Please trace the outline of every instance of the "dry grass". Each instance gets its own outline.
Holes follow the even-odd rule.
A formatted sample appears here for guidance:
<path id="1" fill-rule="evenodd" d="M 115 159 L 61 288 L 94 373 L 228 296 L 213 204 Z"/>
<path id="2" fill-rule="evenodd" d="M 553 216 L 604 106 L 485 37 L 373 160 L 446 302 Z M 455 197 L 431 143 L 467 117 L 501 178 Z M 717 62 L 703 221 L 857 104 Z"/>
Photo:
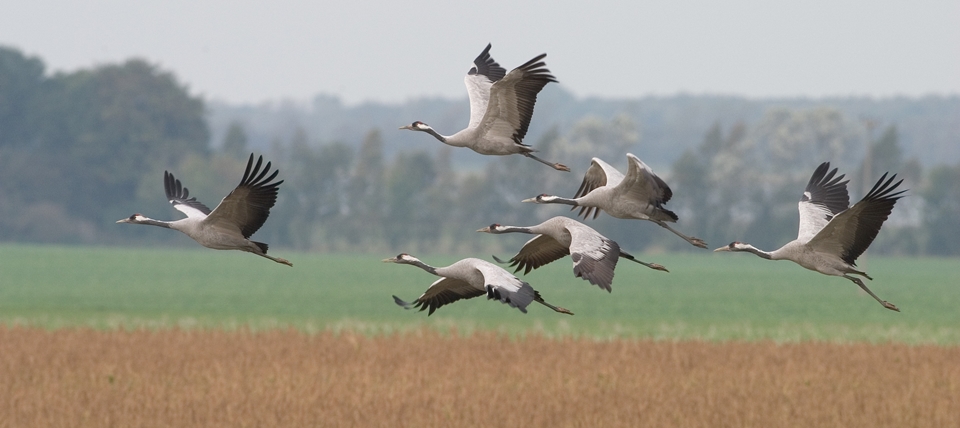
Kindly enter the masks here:
<path id="1" fill-rule="evenodd" d="M 261 426 L 674 426 L 678 427 L 879 426 L 960 426 L 960 347 L 810 343 L 795 344 L 622 341 L 599 342 L 583 339 L 508 338 L 483 332 L 464 337 L 426 332 L 374 337 L 346 333 L 310 335 L 294 331 L 240 332 L 208 331 L 105 331 L 70 329 L 51 331 L 18 327 L 0 327 L 0 427 Z"/>

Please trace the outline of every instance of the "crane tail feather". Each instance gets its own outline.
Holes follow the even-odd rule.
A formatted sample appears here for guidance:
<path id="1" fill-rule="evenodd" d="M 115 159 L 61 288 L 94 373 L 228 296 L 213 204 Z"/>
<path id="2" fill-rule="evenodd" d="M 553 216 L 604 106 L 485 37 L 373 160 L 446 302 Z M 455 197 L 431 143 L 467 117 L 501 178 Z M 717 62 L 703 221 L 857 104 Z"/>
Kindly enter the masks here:
<path id="1" fill-rule="evenodd" d="M 398 296 L 394 295 L 392 297 L 397 305 L 409 310 L 409 309 L 413 308 L 413 304 L 412 304 L 401 299 Z"/>

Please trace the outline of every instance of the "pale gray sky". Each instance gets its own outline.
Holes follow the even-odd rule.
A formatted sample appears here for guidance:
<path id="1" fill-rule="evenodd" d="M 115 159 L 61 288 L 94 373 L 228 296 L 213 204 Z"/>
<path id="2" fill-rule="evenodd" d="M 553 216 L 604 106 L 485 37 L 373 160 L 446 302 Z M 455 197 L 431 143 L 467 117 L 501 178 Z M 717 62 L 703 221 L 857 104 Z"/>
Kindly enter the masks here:
<path id="1" fill-rule="evenodd" d="M 199 1 L 189 0 L 133 1 L 126 0 L 34 1 L 0 0 L 0 43 L 43 58 L 49 70 L 67 71 L 139 56 L 172 72 L 197 95 L 230 102 L 259 102 L 284 98 L 306 100 L 320 93 L 337 95 L 349 103 L 371 100 L 394 102 L 425 96 L 464 97 L 462 77 L 488 41 L 493 43 L 492 56 L 508 70 L 545 51 L 547 64 L 564 88 L 578 96 L 629 97 L 680 93 L 745 95 L 749 97 L 861 95 L 884 96 L 960 93 L 960 0 L 891 1 L 887 0 L 723 1 L 699 0 L 662 1 L 596 0 L 591 2 L 494 0 L 471 2 L 415 0 L 403 1 Z"/>

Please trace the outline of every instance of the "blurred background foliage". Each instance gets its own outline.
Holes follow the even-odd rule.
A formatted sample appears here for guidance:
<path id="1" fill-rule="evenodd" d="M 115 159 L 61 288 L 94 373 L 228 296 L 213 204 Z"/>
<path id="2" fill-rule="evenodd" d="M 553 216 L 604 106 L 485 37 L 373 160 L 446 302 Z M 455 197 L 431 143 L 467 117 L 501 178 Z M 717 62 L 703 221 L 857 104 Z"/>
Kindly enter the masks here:
<path id="1" fill-rule="evenodd" d="M 309 106 L 292 103 L 236 106 L 204 100 L 158 66 L 136 59 L 74 72 L 47 74 L 43 60 L 0 46 L 0 242 L 132 245 L 194 245 L 183 237 L 154 228 L 115 225 L 114 221 L 137 212 L 159 219 L 180 218 L 163 197 L 162 171 L 170 170 L 203 202 L 213 208 L 239 181 L 248 153 L 262 154 L 277 167 L 284 182 L 270 219 L 256 237 L 272 246 L 308 251 L 455 253 L 498 251 L 519 245 L 525 238 L 514 235 L 489 240 L 473 231 L 489 224 L 531 225 L 556 215 L 574 215 L 565 207 L 519 203 L 542 192 L 572 197 L 594 155 L 624 171 L 627 151 L 645 160 L 675 191 L 667 206 L 681 216 L 677 228 L 719 247 L 736 239 L 773 249 L 797 236 L 797 202 L 811 173 L 821 161 L 829 161 L 848 176 L 852 202 L 858 200 L 884 172 L 897 173 L 909 190 L 870 251 L 891 254 L 960 256 L 960 127 L 960 97 L 809 100 L 747 100 L 743 98 L 687 95 L 637 100 L 577 100 L 552 84 L 542 93 L 526 142 L 540 151 L 541 157 L 570 165 L 574 173 L 560 173 L 520 156 L 486 157 L 440 144 L 428 136 L 395 128 L 420 119 L 449 134 L 465 125 L 468 116 L 466 100 L 413 100 L 402 105 L 342 105 L 336 97 L 320 95 Z M 697 251 L 683 241 L 650 223 L 613 219 L 603 214 L 590 224 L 631 251 Z"/>

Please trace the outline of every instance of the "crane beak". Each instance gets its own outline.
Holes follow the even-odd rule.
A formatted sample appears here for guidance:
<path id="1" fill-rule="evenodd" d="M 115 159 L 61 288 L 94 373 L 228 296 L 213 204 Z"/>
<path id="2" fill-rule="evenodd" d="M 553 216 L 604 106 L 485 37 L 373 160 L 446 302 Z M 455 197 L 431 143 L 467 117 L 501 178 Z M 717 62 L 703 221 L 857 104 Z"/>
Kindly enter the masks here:
<path id="1" fill-rule="evenodd" d="M 489 233 L 491 231 L 489 226 L 482 228 L 477 230 L 476 232 L 484 232 Z"/>
<path id="2" fill-rule="evenodd" d="M 729 246 L 726 246 L 718 248 L 712 251 L 716 252 L 727 252 L 731 251 Z"/>
<path id="3" fill-rule="evenodd" d="M 536 198 L 528 198 L 521 201 L 522 202 L 533 202 L 533 203 L 537 202 Z"/>
<path id="4" fill-rule="evenodd" d="M 396 263 L 399 261 L 395 258 L 386 258 L 388 259 L 383 259 L 382 262 L 387 263 Z"/>
<path id="5" fill-rule="evenodd" d="M 413 130 L 413 127 L 410 125 L 406 125 L 398 128 L 398 129 L 403 130 Z"/>
<path id="6" fill-rule="evenodd" d="M 125 223 L 130 223 L 130 222 L 129 218 L 126 218 L 119 220 L 115 222 L 116 224 Z"/>

